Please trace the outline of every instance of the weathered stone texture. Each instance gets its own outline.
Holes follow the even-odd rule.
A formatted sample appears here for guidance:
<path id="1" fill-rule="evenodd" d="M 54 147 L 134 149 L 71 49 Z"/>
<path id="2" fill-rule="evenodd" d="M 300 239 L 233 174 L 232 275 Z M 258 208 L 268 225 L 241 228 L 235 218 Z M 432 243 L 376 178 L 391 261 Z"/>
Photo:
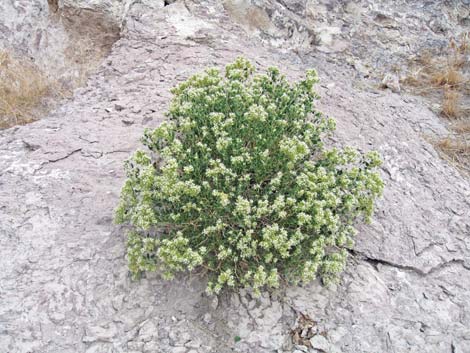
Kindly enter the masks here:
<path id="1" fill-rule="evenodd" d="M 352 352 L 470 352 L 470 183 L 438 155 L 422 134 L 446 135 L 446 129 L 437 116 L 425 107 L 419 99 L 383 91 L 359 90 L 353 86 L 353 68 L 331 63 L 316 56 L 269 48 L 247 34 L 217 5 L 175 3 L 158 10 L 138 1 L 129 5 L 121 38 L 96 74 L 71 99 L 49 116 L 33 124 L 0 131 L 0 352 L 201 352 L 297 352 L 301 351 Z M 327 289 L 316 283 L 303 287 L 288 287 L 255 300 L 246 292 L 221 296 L 217 303 L 204 295 L 204 278 L 195 273 L 168 283 L 155 274 L 136 282 L 130 281 L 126 267 L 124 230 L 113 225 L 112 218 L 124 177 L 123 162 L 139 145 L 138 141 L 145 127 L 156 127 L 162 120 L 170 98 L 169 89 L 193 73 L 214 65 L 220 67 L 240 55 L 248 57 L 260 68 L 278 64 L 293 80 L 310 67 L 318 68 L 322 82 L 318 88 L 322 97 L 320 108 L 337 119 L 338 130 L 331 144 L 351 144 L 363 150 L 378 149 L 384 157 L 382 172 L 386 185 L 384 196 L 379 202 L 373 223 L 362 227 L 340 285 Z M 289 334 L 299 312 L 315 320 L 317 335 L 309 339 L 313 348 L 292 345 Z"/>

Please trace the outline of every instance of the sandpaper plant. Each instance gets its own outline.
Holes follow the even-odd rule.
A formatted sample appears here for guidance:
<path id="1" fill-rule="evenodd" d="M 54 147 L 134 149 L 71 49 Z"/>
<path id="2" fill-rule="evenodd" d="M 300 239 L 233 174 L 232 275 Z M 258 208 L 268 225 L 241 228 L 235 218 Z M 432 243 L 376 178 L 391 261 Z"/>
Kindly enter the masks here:
<path id="1" fill-rule="evenodd" d="M 135 277 L 146 271 L 159 271 L 167 278 L 172 278 L 175 273 L 201 267 L 209 272 L 208 292 L 217 293 L 225 287 L 247 287 L 258 293 L 262 288 L 279 286 L 280 282 L 309 282 L 319 275 L 326 283 L 335 280 L 344 267 L 347 255 L 346 248 L 351 245 L 357 220 L 370 220 L 375 198 L 382 193 L 383 184 L 376 167 L 381 164 L 377 152 L 361 154 L 351 148 L 326 149 L 321 139 L 335 129 L 335 122 L 317 111 L 314 104 L 318 97 L 313 88 L 318 79 L 315 70 L 307 71 L 305 79 L 292 84 L 275 68 L 269 68 L 265 74 L 255 75 L 253 66 L 246 59 L 240 58 L 226 66 L 224 74 L 213 68 L 193 76 L 173 89 L 174 96 L 168 112 L 168 120 L 155 129 L 144 131 L 143 142 L 147 149 L 137 151 L 126 163 L 127 176 L 116 213 L 116 222 L 129 224 L 127 255 L 130 270 Z"/>

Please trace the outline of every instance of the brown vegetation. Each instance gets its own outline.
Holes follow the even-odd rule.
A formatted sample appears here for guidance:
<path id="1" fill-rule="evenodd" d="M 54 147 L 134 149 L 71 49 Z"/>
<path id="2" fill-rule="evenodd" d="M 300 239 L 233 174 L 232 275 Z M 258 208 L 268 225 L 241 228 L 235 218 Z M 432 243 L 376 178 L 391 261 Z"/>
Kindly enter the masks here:
<path id="1" fill-rule="evenodd" d="M 64 63 L 56 68 L 44 68 L 51 71 L 49 76 L 28 59 L 17 57 L 6 51 L 0 51 L 0 129 L 29 123 L 43 116 L 63 98 L 69 96 L 74 88 L 84 85 L 87 79 L 95 70 L 111 49 L 112 44 L 119 38 L 119 29 L 118 25 L 103 15 L 92 10 L 71 8 L 66 6 L 60 8 L 57 0 L 48 0 L 51 20 L 63 27 L 69 38 L 68 45 L 64 46 Z"/>
<path id="2" fill-rule="evenodd" d="M 458 40 L 452 40 L 444 53 L 434 54 L 426 52 L 415 58 L 411 64 L 412 69 L 410 74 L 401 82 L 413 92 L 441 102 L 441 114 L 448 120 L 451 133 L 448 137 L 434 142 L 435 146 L 449 159 L 468 172 L 470 172 L 470 110 L 468 106 L 470 102 L 470 79 L 469 75 L 470 67 L 470 35 L 467 33 Z"/>
<path id="3" fill-rule="evenodd" d="M 449 64 L 441 71 L 436 71 L 431 74 L 431 83 L 437 86 L 453 87 L 461 83 L 464 79 L 458 67 Z"/>
<path id="4" fill-rule="evenodd" d="M 47 77 L 32 63 L 26 60 L 22 60 L 14 57 L 2 50 L 0 53 L 0 128 L 5 128 L 28 123 L 37 119 L 45 105 L 44 98 L 58 91 L 54 89 L 55 84 Z"/>
<path id="5" fill-rule="evenodd" d="M 460 104 L 461 94 L 457 91 L 450 89 L 446 89 L 444 93 L 442 105 L 442 113 L 445 117 L 450 118 L 457 118 L 460 114 Z"/>
<path id="6" fill-rule="evenodd" d="M 452 162 L 457 164 L 460 168 L 464 170 L 465 172 L 470 173 L 470 140 L 468 135 L 459 135 L 455 136 L 450 136 L 446 138 L 436 141 L 435 145 L 440 151 L 444 153 L 444 156 Z"/>
<path id="7" fill-rule="evenodd" d="M 454 131 L 455 131 L 462 134 L 470 133 L 470 119 L 463 119 L 461 120 L 456 122 L 453 126 Z"/>

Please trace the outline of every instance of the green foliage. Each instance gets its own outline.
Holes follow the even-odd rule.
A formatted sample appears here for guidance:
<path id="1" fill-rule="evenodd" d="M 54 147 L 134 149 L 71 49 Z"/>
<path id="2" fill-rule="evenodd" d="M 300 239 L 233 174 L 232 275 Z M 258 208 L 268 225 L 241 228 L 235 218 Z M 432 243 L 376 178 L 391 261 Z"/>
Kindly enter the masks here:
<path id="1" fill-rule="evenodd" d="M 314 102 L 318 97 L 312 88 L 318 80 L 315 70 L 308 71 L 304 80 L 291 85 L 277 68 L 269 68 L 265 75 L 255 75 L 252 65 L 246 59 L 240 58 L 227 66 L 224 75 L 216 69 L 210 69 L 189 79 L 172 90 L 174 96 L 168 114 L 169 120 L 156 129 L 144 131 L 143 143 L 149 151 L 137 151 L 126 164 L 127 177 L 116 214 L 117 223 L 130 224 L 131 228 L 128 238 L 128 258 L 130 270 L 136 277 L 143 271 L 162 271 L 167 279 L 179 272 L 202 266 L 212 275 L 207 291 L 218 293 L 223 287 L 250 287 L 258 294 L 262 287 L 277 287 L 281 279 L 296 283 L 312 281 L 318 273 L 326 283 L 335 280 L 345 264 L 347 253 L 344 246 L 350 246 L 355 232 L 354 223 L 359 218 L 369 219 L 373 211 L 373 201 L 382 191 L 383 183 L 375 169 L 381 161 L 376 151 L 362 155 L 350 148 L 326 150 L 322 142 L 323 135 L 334 130 L 335 120 L 326 118 L 315 109 Z"/>

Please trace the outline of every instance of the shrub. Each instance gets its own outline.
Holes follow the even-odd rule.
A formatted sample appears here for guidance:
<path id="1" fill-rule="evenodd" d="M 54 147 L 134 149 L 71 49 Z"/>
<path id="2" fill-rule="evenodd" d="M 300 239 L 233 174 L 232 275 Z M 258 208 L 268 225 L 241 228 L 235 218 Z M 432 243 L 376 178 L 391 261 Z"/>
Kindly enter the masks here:
<path id="1" fill-rule="evenodd" d="M 278 287 L 280 280 L 309 282 L 318 274 L 327 282 L 333 281 L 344 266 L 347 253 L 344 247 L 350 245 L 355 232 L 354 223 L 358 217 L 369 219 L 373 210 L 373 201 L 382 191 L 382 182 L 375 169 L 381 163 L 378 153 L 371 152 L 363 156 L 350 148 L 326 150 L 321 137 L 335 129 L 335 120 L 326 118 L 315 109 L 314 102 L 318 97 L 312 88 L 318 80 L 315 70 L 308 71 L 304 80 L 291 85 L 277 68 L 269 68 L 265 75 L 253 75 L 254 69 L 247 60 L 240 58 L 226 67 L 224 76 L 216 69 L 208 69 L 204 73 L 193 76 L 172 90 L 174 96 L 168 114 L 169 120 L 156 129 L 144 131 L 143 143 L 149 151 L 138 151 L 126 163 L 127 177 L 116 214 L 117 222 L 130 224 L 131 229 L 128 235 L 128 260 L 131 273 L 136 276 L 145 271 L 162 271 L 165 278 L 172 278 L 175 273 L 201 266 L 211 274 L 207 292 L 218 292 L 225 287 L 248 287 L 258 293 L 262 287 Z"/>

